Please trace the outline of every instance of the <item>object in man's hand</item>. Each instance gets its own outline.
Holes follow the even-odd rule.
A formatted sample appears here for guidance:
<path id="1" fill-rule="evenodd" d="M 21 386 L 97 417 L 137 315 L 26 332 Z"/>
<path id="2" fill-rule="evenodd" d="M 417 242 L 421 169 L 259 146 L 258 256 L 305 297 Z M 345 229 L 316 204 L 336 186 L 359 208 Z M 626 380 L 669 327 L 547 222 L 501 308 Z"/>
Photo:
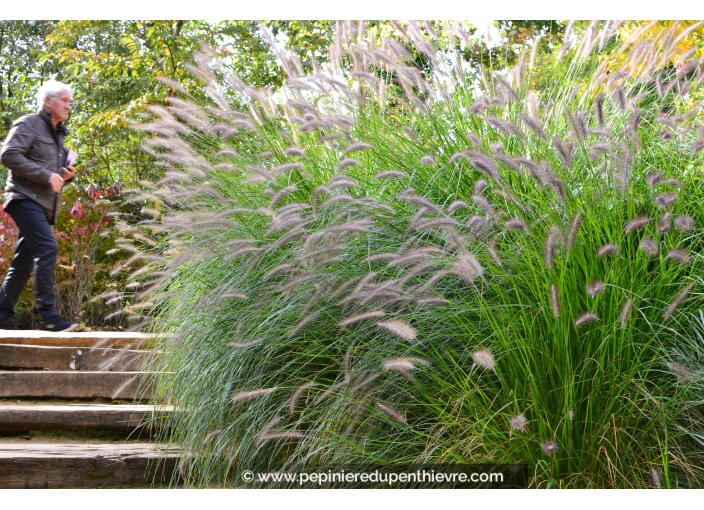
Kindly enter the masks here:
<path id="1" fill-rule="evenodd" d="M 72 166 L 78 157 L 78 154 L 74 151 L 72 149 L 68 149 L 66 155 L 65 161 L 63 166 L 65 167 Z"/>

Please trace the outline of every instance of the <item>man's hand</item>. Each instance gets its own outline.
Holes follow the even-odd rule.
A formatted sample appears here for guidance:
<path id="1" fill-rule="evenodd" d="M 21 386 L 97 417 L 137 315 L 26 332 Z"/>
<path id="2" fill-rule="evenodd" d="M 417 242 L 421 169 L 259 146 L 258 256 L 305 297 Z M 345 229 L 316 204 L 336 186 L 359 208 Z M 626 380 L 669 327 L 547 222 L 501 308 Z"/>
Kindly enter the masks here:
<path id="1" fill-rule="evenodd" d="M 64 180 L 68 180 L 72 178 L 74 176 L 76 169 L 72 166 L 62 167 L 62 175 Z"/>
<path id="2" fill-rule="evenodd" d="M 50 179 L 49 178 L 49 183 L 52 187 L 52 188 L 56 193 L 60 192 L 64 183 L 64 179 L 59 175 L 54 173 L 52 173 L 52 175 Z"/>

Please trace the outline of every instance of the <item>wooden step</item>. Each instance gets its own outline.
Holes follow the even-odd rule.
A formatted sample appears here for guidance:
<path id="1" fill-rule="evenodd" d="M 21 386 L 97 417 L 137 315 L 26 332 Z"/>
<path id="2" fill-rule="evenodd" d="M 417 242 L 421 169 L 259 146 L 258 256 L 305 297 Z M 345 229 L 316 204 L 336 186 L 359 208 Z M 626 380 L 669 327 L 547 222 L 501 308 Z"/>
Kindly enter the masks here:
<path id="1" fill-rule="evenodd" d="M 15 368 L 90 371 L 141 371 L 149 360 L 152 353 L 148 351 L 121 349 L 35 346 L 35 345 L 0 344 L 0 367 L 7 368 Z"/>
<path id="2" fill-rule="evenodd" d="M 0 373 L 0 398 L 49 398 L 72 399 L 90 399 L 101 398 L 131 400 L 136 399 L 151 399 L 151 376 L 144 380 L 141 372 L 56 371 L 7 371 Z"/>
<path id="3" fill-rule="evenodd" d="M 30 431 L 59 429 L 63 430 L 84 429 L 131 433 L 141 426 L 146 429 L 150 429 L 151 425 L 158 426 L 162 417 L 171 412 L 171 408 L 160 408 L 155 410 L 154 406 L 144 405 L 87 405 L 83 404 L 45 405 L 11 405 L 0 405 L 0 435 L 22 435 Z"/>
<path id="4" fill-rule="evenodd" d="M 58 333 L 30 330 L 0 330 L 0 344 L 13 344 L 61 347 L 94 347 L 131 346 L 137 349 L 142 348 L 152 336 L 141 333 L 111 332 L 78 332 Z"/>
<path id="5" fill-rule="evenodd" d="M 142 444 L 8 444 L 0 443 L 0 489 L 81 488 L 169 483 L 177 467 L 178 449 L 174 447 L 168 448 L 164 445 Z"/>

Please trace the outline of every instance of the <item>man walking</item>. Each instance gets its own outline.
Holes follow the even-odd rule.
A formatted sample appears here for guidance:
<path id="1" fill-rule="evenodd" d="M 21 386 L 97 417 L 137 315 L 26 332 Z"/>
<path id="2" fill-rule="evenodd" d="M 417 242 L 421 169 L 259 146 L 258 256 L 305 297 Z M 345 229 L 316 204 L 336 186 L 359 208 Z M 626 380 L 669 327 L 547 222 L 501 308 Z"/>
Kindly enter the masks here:
<path id="1" fill-rule="evenodd" d="M 21 117 L 12 126 L 0 153 L 0 161 L 9 169 L 4 196 L 4 211 L 10 215 L 18 228 L 17 240 L 12 261 L 0 291 L 0 329 L 15 329 L 10 320 L 14 315 L 14 308 L 33 271 L 34 273 L 34 292 L 38 310 L 41 316 L 40 329 L 48 331 L 65 332 L 73 330 L 77 325 L 60 318 L 56 312 L 54 291 L 55 271 L 58 248 L 50 226 L 56 223 L 63 185 L 72 179 L 76 169 L 66 163 L 67 152 L 62 143 L 69 130 L 61 123 L 68 117 L 72 96 L 71 88 L 65 84 L 52 80 L 43 85 L 36 94 L 39 112 Z"/>

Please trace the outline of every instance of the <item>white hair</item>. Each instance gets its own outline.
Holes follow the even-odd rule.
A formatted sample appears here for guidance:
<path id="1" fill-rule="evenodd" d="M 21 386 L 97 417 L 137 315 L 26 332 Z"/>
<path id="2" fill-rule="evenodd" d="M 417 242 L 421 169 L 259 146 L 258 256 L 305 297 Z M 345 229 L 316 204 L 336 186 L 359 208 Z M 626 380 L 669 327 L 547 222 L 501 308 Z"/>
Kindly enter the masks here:
<path id="1" fill-rule="evenodd" d="M 38 108 L 41 110 L 44 106 L 44 98 L 48 96 L 53 99 L 62 91 L 66 91 L 70 94 L 72 94 L 72 90 L 70 86 L 66 84 L 52 79 L 48 81 L 41 86 L 37 92 L 36 96 Z"/>

